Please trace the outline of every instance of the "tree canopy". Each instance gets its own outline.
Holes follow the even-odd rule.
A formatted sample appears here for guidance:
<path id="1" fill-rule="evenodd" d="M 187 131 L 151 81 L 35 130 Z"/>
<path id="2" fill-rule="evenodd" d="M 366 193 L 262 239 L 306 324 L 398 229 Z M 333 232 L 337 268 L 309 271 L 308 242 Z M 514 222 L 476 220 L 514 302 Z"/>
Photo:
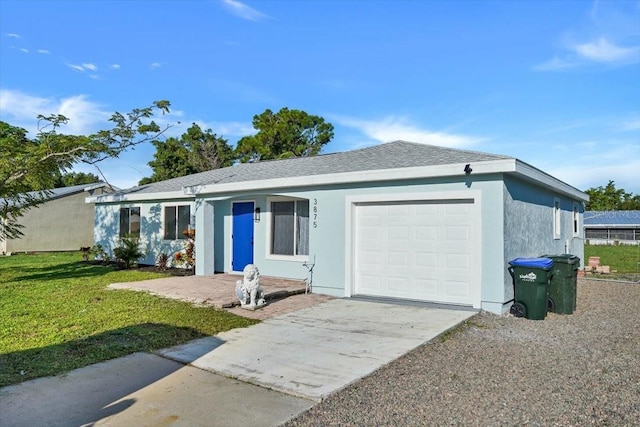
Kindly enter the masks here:
<path id="1" fill-rule="evenodd" d="M 91 173 L 77 172 L 71 172 L 67 173 L 59 174 L 58 175 L 55 180 L 53 188 L 58 188 L 67 187 L 84 184 L 90 184 L 99 182 L 100 178 L 96 175 Z"/>
<path id="2" fill-rule="evenodd" d="M 311 156 L 318 154 L 321 150 L 333 137 L 333 125 L 327 122 L 320 116 L 310 115 L 303 111 L 293 109 L 283 108 L 276 113 L 268 109 L 262 113 L 253 117 L 253 126 L 258 132 L 254 135 L 241 138 L 236 148 L 236 156 L 239 161 L 244 162 L 255 160 L 264 160 Z"/>
<path id="3" fill-rule="evenodd" d="M 610 180 L 606 186 L 600 186 L 596 188 L 590 188 L 584 192 L 589 195 L 590 199 L 586 206 L 586 210 L 598 211 L 611 210 L 640 210 L 640 195 L 633 195 L 632 193 L 628 193 L 623 189 L 617 189 L 614 181 Z"/>
<path id="4" fill-rule="evenodd" d="M 150 119 L 155 113 L 169 113 L 170 102 L 166 101 L 155 101 L 148 107 L 134 110 L 125 114 L 115 112 L 109 120 L 113 123 L 113 127 L 88 136 L 66 135 L 58 131 L 69 121 L 64 115 L 38 116 L 38 133 L 34 139 L 28 139 L 26 130 L 0 121 L 0 239 L 16 238 L 22 235 L 19 219 L 28 210 L 46 201 L 46 189 L 54 188 L 57 179 L 77 163 L 95 164 L 107 158 L 116 157 L 125 150 L 138 144 L 156 139 L 166 131 L 171 125 L 162 128 Z M 36 193 L 28 193 L 34 189 Z"/>
<path id="5" fill-rule="evenodd" d="M 234 160 L 233 150 L 226 140 L 216 135 L 209 129 L 203 131 L 198 124 L 194 123 L 180 138 L 171 137 L 164 141 L 156 140 L 152 142 L 156 149 L 153 160 L 147 164 L 153 169 L 152 176 L 144 178 L 138 183 L 141 185 L 219 168 L 232 165 Z"/>

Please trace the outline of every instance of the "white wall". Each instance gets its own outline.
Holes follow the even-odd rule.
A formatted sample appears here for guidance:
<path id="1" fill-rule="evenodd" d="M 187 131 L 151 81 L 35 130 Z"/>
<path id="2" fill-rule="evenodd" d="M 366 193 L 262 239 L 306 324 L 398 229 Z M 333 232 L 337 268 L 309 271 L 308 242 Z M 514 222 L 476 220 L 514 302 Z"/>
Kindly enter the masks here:
<path id="1" fill-rule="evenodd" d="M 154 202 L 114 204 L 97 204 L 95 210 L 94 235 L 94 244 L 101 244 L 106 252 L 113 256 L 113 249 L 119 245 L 119 212 L 121 207 L 140 207 L 141 220 L 140 243 L 145 256 L 137 262 L 144 264 L 154 265 L 157 255 L 164 252 L 170 256 L 184 248 L 184 240 L 165 240 L 163 227 L 164 221 L 164 206 L 191 205 L 192 216 L 195 211 L 195 203 L 191 201 L 152 201 Z"/>

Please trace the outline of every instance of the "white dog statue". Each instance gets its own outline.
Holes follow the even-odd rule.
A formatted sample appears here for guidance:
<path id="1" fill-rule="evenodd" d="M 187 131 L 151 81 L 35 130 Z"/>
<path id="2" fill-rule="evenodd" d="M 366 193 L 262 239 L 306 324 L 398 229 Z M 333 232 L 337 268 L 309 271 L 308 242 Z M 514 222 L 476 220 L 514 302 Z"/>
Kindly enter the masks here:
<path id="1" fill-rule="evenodd" d="M 244 279 L 236 281 L 236 294 L 240 301 L 242 309 L 243 308 L 254 310 L 263 306 L 266 305 L 264 291 L 260 285 L 260 276 L 258 268 L 253 264 L 248 264 L 243 271 Z"/>

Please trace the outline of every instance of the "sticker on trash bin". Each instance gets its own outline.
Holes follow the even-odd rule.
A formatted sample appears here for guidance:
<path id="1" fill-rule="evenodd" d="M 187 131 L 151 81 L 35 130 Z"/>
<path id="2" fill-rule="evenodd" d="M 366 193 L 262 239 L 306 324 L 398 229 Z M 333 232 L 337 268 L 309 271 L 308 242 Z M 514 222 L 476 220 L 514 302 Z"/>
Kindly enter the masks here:
<path id="1" fill-rule="evenodd" d="M 522 274 L 518 277 L 523 281 L 532 282 L 535 282 L 537 278 L 537 275 L 533 272 L 531 272 L 527 274 L 526 275 Z"/>

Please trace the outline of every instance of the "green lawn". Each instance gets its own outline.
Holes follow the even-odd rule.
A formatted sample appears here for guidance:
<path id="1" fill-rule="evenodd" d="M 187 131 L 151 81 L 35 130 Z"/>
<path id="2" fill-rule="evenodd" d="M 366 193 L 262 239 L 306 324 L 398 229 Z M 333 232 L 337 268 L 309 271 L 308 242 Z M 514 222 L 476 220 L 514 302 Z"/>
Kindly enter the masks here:
<path id="1" fill-rule="evenodd" d="M 591 256 L 600 256 L 600 265 L 610 265 L 612 270 L 617 270 L 618 273 L 637 273 L 640 266 L 640 246 L 618 245 L 585 245 L 584 250 L 584 254 L 585 258 L 584 262 L 588 267 L 588 258 Z"/>
<path id="2" fill-rule="evenodd" d="M 84 263 L 79 253 L 64 254 L 43 254 L 0 257 L 0 387 L 34 378 L 56 374 L 87 365 L 140 351 L 147 351 L 183 343 L 200 337 L 214 335 L 222 331 L 251 325 L 257 321 L 236 316 L 214 308 L 193 307 L 192 304 L 156 297 L 142 292 L 106 290 L 109 283 L 134 281 L 162 277 L 160 274 L 135 271 L 119 271 L 109 267 Z"/>

